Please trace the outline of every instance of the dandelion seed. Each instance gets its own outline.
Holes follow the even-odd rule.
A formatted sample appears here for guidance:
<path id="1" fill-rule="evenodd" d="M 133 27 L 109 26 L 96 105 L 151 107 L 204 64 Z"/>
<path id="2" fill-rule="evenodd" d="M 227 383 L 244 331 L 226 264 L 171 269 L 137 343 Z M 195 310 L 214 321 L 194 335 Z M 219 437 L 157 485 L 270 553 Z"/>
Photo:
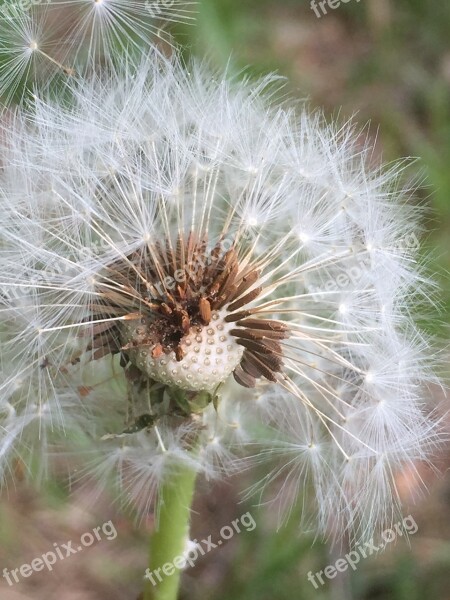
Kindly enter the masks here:
<path id="1" fill-rule="evenodd" d="M 170 42 L 169 36 L 158 23 L 166 22 L 188 22 L 194 20 L 195 2 L 183 2 L 175 0 L 169 4 L 160 0 L 142 2 L 133 0 L 52 0 L 27 7 L 7 5 L 0 15 L 0 29 L 2 33 L 0 40 L 0 96 L 6 107 L 14 100 L 20 100 L 37 89 L 45 91 L 55 81 L 101 68 L 114 68 L 116 57 L 139 53 L 150 50 L 155 39 L 161 38 Z"/>

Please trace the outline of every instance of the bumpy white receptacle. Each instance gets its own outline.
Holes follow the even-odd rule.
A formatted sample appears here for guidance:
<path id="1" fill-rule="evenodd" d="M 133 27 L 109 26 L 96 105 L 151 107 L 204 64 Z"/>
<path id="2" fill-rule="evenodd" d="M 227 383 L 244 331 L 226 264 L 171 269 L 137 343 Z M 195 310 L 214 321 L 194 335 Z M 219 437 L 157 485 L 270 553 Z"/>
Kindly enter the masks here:
<path id="1" fill-rule="evenodd" d="M 218 312 L 212 314 L 211 324 L 205 326 L 193 326 L 182 341 L 181 346 L 184 352 L 184 358 L 178 362 L 173 351 L 168 354 L 163 354 L 156 358 L 152 356 L 153 346 L 141 346 L 128 352 L 130 360 L 144 373 L 153 379 L 170 386 L 175 386 L 182 389 L 196 391 L 204 390 L 211 391 L 220 383 L 226 380 L 240 362 L 244 349 L 229 332 L 236 324 L 224 322 L 222 313 Z M 123 341 L 128 344 L 140 337 L 136 330 L 143 326 L 130 321 L 123 328 Z"/>

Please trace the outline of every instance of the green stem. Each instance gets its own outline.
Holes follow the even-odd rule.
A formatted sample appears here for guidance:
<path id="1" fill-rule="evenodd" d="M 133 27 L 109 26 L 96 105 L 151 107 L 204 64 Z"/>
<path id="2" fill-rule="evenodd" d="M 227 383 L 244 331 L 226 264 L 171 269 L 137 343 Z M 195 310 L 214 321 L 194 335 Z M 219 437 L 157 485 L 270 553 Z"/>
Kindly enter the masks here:
<path id="1" fill-rule="evenodd" d="M 188 537 L 191 508 L 195 487 L 196 475 L 195 471 L 185 466 L 179 466 L 175 472 L 170 476 L 170 481 L 164 484 L 161 491 L 158 523 L 158 527 L 153 534 L 150 541 L 150 560 L 147 575 L 152 575 L 150 579 L 146 578 L 143 600 L 177 600 L 182 569 L 176 567 L 184 553 L 186 549 L 186 541 Z"/>

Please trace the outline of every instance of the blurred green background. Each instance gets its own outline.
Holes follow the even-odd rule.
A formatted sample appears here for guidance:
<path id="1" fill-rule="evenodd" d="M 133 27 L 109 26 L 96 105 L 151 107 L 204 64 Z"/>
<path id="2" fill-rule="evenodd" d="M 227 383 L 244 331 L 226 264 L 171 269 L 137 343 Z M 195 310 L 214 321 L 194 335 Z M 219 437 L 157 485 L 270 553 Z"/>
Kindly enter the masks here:
<path id="1" fill-rule="evenodd" d="M 403 156 L 421 158 L 414 166 L 425 178 L 417 199 L 428 201 L 429 238 L 443 282 L 443 325 L 450 310 L 450 295 L 445 274 L 450 264 L 450 4 L 447 0 L 350 0 L 318 18 L 306 0 L 200 0 L 196 25 L 175 27 L 175 36 L 186 52 L 208 57 L 215 66 L 255 76 L 272 70 L 287 77 L 286 88 L 296 98 L 307 99 L 312 108 L 321 107 L 327 116 L 344 121 L 352 117 L 367 127 L 377 155 L 389 162 Z M 276 520 L 271 510 L 239 503 L 238 490 L 243 488 L 243 480 L 205 486 L 199 497 L 194 518 L 194 535 L 200 538 L 216 532 L 249 509 L 258 523 L 254 531 L 240 534 L 202 559 L 184 578 L 184 600 L 323 600 L 420 600 L 425 597 L 450 600 L 450 477 L 437 478 L 425 469 L 420 472 L 432 493 L 417 506 L 405 509 L 404 515 L 411 513 L 420 528 L 408 543 L 401 538 L 383 554 L 362 560 L 355 572 L 343 574 L 316 590 L 308 581 L 306 573 L 319 571 L 345 553 L 345 549 L 331 550 L 297 528 L 295 514 L 288 525 L 275 534 Z M 55 566 L 53 573 L 35 573 L 32 578 L 12 587 L 0 580 L 1 600 L 51 599 L 66 600 L 136 600 L 144 570 L 147 523 L 135 529 L 132 520 L 118 512 L 106 494 L 94 507 L 86 505 L 86 490 L 76 490 L 70 497 L 62 480 L 38 495 L 30 490 L 11 489 L 9 497 L 0 504 L 0 566 L 15 567 L 51 549 L 53 543 L 76 539 L 90 528 L 112 519 L 119 533 L 115 541 L 101 543 Z M 415 484 L 407 472 L 398 481 L 400 491 Z M 445 475 L 450 463 L 444 455 L 439 466 Z"/>

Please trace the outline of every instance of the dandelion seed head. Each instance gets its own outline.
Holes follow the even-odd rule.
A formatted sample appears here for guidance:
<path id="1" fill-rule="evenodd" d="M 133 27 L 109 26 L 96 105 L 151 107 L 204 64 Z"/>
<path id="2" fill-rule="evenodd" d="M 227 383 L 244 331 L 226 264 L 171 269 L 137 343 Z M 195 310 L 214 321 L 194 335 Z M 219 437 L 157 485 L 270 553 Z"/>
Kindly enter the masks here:
<path id="1" fill-rule="evenodd" d="M 398 182 L 403 165 L 387 169 L 367 167 L 370 148 L 360 146 L 353 124 L 334 125 L 298 106 L 295 110 L 274 101 L 274 76 L 253 84 L 213 74 L 201 63 L 184 68 L 177 57 L 163 58 L 156 50 L 143 62 L 126 61 L 106 76 L 75 77 L 66 85 L 72 101 L 61 105 L 43 93 L 32 106 L 19 109 L 2 130 L 0 148 L 5 159 L 0 178 L 0 201 L 3 217 L 0 233 L 0 346 L 1 383 L 0 475 L 4 478 L 18 455 L 27 463 L 39 449 L 44 472 L 51 467 L 51 448 L 62 447 L 76 455 L 76 440 L 83 437 L 92 457 L 81 471 L 105 485 L 112 476 L 126 503 L 135 503 L 143 515 L 149 509 L 177 464 L 187 465 L 211 479 L 249 465 L 265 465 L 265 476 L 249 490 L 274 501 L 282 521 L 300 495 L 305 507 L 303 525 L 330 535 L 331 519 L 339 531 L 367 533 L 391 519 L 402 503 L 396 491 L 395 472 L 417 460 L 429 461 L 441 437 L 439 420 L 428 405 L 428 385 L 436 381 L 434 343 L 413 321 L 414 308 L 432 302 L 434 292 L 416 244 L 408 241 L 421 215 Z"/>

